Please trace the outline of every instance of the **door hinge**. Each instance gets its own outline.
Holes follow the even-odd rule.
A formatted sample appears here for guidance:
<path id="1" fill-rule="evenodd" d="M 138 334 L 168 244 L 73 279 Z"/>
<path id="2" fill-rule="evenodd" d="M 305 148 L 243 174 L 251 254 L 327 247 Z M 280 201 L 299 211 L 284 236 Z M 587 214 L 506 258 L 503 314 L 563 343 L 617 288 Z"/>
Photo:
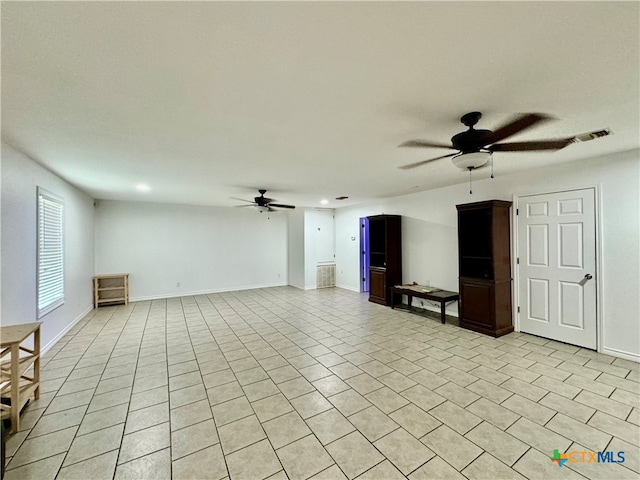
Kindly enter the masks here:
<path id="1" fill-rule="evenodd" d="M 520 306 L 517 307 L 517 312 L 520 313 Z"/>
<path id="2" fill-rule="evenodd" d="M 517 262 L 516 262 L 519 266 L 519 257 L 517 257 Z"/>
<path id="3" fill-rule="evenodd" d="M 516 209 L 516 215 L 519 215 L 519 209 Z"/>

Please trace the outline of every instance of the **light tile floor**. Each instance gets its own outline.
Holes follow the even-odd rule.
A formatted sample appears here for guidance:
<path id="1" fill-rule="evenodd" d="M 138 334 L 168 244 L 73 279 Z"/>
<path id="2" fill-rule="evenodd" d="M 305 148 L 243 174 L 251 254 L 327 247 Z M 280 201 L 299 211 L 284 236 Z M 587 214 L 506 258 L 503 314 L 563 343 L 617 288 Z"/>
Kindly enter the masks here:
<path id="1" fill-rule="evenodd" d="M 524 334 L 511 334 L 496 340 L 431 318 L 370 303 L 364 295 L 334 288 L 314 291 L 279 287 L 145 302 L 93 310 L 44 356 L 42 364 L 42 395 L 24 413 L 20 431 L 8 438 L 6 480 L 89 479 L 315 479 L 562 478 L 638 479 L 640 475 L 640 364 Z M 624 463 L 567 463 L 561 468 L 549 459 L 554 451 L 624 451 Z"/>

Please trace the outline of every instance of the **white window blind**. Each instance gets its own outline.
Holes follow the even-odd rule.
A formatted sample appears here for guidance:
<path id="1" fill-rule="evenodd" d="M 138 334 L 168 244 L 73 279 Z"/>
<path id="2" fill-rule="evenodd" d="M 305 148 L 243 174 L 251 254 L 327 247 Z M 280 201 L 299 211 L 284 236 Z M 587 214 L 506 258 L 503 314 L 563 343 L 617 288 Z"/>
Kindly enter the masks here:
<path id="1" fill-rule="evenodd" d="M 62 199 L 38 187 L 38 210 L 37 215 L 38 219 L 37 232 L 37 315 L 38 319 L 42 317 L 64 303 L 64 226 L 63 222 L 64 212 L 64 205 Z"/>

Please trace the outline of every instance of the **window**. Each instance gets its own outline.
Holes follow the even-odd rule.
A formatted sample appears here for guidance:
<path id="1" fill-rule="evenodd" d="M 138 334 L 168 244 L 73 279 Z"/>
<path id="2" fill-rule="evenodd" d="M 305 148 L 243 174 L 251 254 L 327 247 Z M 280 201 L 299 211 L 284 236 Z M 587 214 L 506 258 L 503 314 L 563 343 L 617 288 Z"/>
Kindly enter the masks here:
<path id="1" fill-rule="evenodd" d="M 62 199 L 39 187 L 37 193 L 37 319 L 41 318 L 64 303 L 64 228 L 63 221 L 64 205 Z"/>

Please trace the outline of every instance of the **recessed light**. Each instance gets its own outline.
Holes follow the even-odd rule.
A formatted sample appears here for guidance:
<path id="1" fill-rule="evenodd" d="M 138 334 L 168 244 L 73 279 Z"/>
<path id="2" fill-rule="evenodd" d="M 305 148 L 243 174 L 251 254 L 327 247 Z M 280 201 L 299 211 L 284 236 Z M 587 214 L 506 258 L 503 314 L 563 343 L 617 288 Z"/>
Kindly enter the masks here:
<path id="1" fill-rule="evenodd" d="M 323 199 L 319 202 L 323 205 L 326 205 L 330 202 L 326 199 Z"/>
<path id="2" fill-rule="evenodd" d="M 136 187 L 137 190 L 141 192 L 146 192 L 150 190 L 150 188 L 148 185 L 144 184 L 137 184 Z"/>

